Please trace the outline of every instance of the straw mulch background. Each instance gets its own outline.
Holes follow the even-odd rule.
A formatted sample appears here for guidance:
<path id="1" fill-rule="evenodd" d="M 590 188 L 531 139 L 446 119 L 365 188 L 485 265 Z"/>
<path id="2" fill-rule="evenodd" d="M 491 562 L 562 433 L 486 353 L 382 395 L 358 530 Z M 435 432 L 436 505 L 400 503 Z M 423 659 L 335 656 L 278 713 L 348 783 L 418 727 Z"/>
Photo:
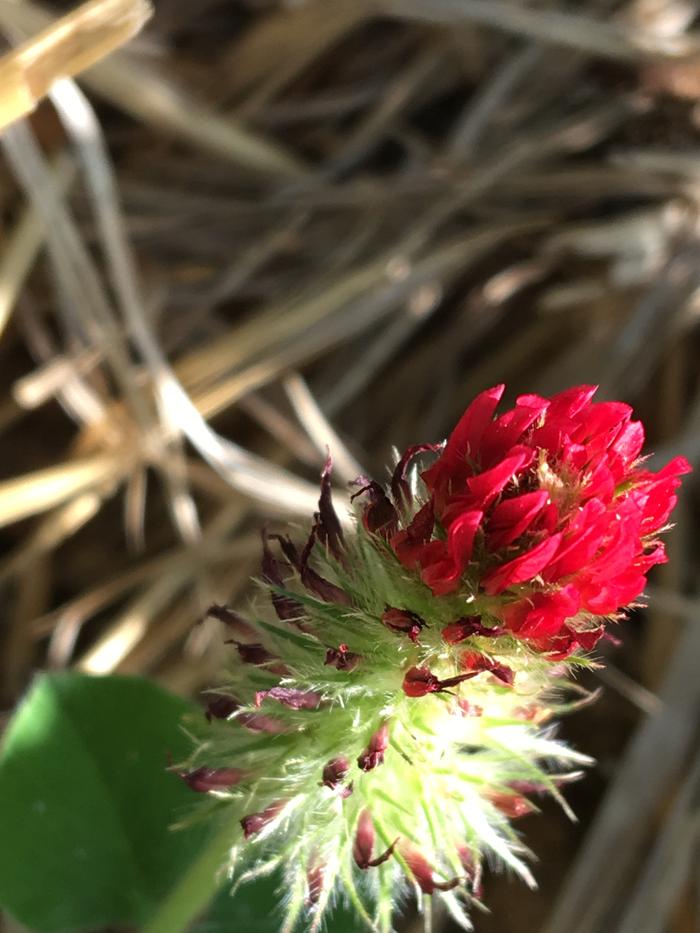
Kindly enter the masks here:
<path id="1" fill-rule="evenodd" d="M 135 41 L 86 73 L 77 85 L 62 83 L 26 124 L 15 124 L 1 139 L 0 376 L 0 529 L 1 699 L 4 718 L 38 668 L 140 673 L 191 696 L 213 681 L 223 659 L 218 628 L 195 624 L 213 600 L 244 606 L 258 565 L 260 525 L 311 512 L 326 442 L 335 450 L 339 494 L 358 468 L 382 478 L 393 447 L 442 438 L 477 390 L 504 380 L 510 392 L 549 393 L 578 382 L 600 383 L 600 397 L 631 401 L 647 425 L 656 466 L 678 453 L 700 460 L 700 383 L 697 366 L 700 307 L 700 29 L 693 0 L 306 0 L 157 0 L 155 18 Z M 581 821 L 574 826 L 552 805 L 520 824 L 538 857 L 536 894 L 501 876 L 486 880 L 491 915 L 477 919 L 479 933 L 692 933 L 698 921 L 698 734 L 700 637 L 693 479 L 688 480 L 677 517 L 669 565 L 656 571 L 647 607 L 622 626 L 623 647 L 607 646 L 608 670 L 585 678 L 601 699 L 567 719 L 564 734 L 600 763 L 568 796 Z M 12 44 L 47 22 L 35 3 L 1 0 L 0 28 Z"/>

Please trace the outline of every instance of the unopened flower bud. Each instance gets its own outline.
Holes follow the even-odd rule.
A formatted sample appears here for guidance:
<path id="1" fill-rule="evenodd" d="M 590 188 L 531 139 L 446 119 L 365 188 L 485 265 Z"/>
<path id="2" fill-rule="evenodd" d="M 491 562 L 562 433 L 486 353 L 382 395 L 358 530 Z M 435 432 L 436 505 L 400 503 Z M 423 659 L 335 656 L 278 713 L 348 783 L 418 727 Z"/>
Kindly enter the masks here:
<path id="1" fill-rule="evenodd" d="M 353 858 L 358 867 L 364 870 L 381 865 L 391 857 L 398 842 L 398 838 L 379 856 L 372 858 L 375 841 L 375 831 L 370 812 L 366 807 L 361 813 L 358 822 L 353 847 Z"/>
<path id="2" fill-rule="evenodd" d="M 322 785 L 339 793 L 342 798 L 348 798 L 352 793 L 352 783 L 344 786 L 344 782 L 350 770 L 350 766 L 348 760 L 343 757 L 338 757 L 328 762 L 323 769 L 322 778 Z"/>
<path id="3" fill-rule="evenodd" d="M 348 671 L 354 670 L 361 658 L 358 654 L 350 652 L 347 645 L 341 643 L 337 649 L 331 647 L 326 651 L 325 664 L 336 668 L 337 670 Z"/>
<path id="4" fill-rule="evenodd" d="M 431 895 L 437 890 L 442 891 L 448 891 L 458 886 L 464 880 L 458 877 L 445 881 L 435 881 L 434 876 L 434 868 L 427 859 L 416 847 L 409 845 L 401 845 L 401 853 L 411 871 L 417 885 L 424 894 Z"/>
<path id="5" fill-rule="evenodd" d="M 285 801 L 279 801 L 270 805 L 260 812 L 251 814 L 243 817 L 240 821 L 244 834 L 244 838 L 247 840 L 261 831 L 267 826 L 274 821 L 279 814 L 285 807 Z"/>
<path id="6" fill-rule="evenodd" d="M 366 772 L 371 770 L 382 764 L 384 760 L 384 754 L 388 748 L 389 740 L 389 731 L 387 723 L 383 723 L 379 728 L 372 736 L 366 749 L 358 759 L 358 765 L 361 770 Z"/>
<path id="7" fill-rule="evenodd" d="M 238 784 L 246 775 L 242 770 L 234 768 L 211 768 L 201 767 L 188 772 L 179 772 L 179 776 L 191 789 L 202 793 L 220 790 L 226 790 Z"/>
<path id="8" fill-rule="evenodd" d="M 322 862 L 315 860 L 307 870 L 307 887 L 306 908 L 310 909 L 317 904 L 323 891 L 324 883 L 324 866 Z"/>
<path id="9" fill-rule="evenodd" d="M 397 633 L 407 635 L 409 639 L 415 643 L 422 629 L 425 625 L 424 621 L 418 614 L 406 609 L 400 609 L 387 606 L 381 617 L 382 623 L 391 630 Z"/>
<path id="10" fill-rule="evenodd" d="M 483 625 L 479 617 L 465 617 L 447 624 L 442 630 L 442 640 L 449 644 L 457 644 L 474 635 L 493 638 L 504 633 L 505 629 L 497 626 L 490 627 Z"/>

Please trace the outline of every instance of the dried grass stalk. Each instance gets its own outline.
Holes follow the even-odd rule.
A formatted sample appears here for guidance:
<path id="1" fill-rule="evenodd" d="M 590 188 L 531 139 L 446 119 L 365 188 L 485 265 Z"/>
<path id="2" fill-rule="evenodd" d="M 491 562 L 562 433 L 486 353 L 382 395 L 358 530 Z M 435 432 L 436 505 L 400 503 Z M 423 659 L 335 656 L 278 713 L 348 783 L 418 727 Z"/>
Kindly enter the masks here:
<path id="1" fill-rule="evenodd" d="M 150 0 L 90 0 L 45 28 L 37 35 L 0 59 L 0 128 L 32 112 L 57 79 L 82 73 L 137 34 L 153 13 Z M 7 17 L 2 15 L 2 22 L 7 25 Z"/>

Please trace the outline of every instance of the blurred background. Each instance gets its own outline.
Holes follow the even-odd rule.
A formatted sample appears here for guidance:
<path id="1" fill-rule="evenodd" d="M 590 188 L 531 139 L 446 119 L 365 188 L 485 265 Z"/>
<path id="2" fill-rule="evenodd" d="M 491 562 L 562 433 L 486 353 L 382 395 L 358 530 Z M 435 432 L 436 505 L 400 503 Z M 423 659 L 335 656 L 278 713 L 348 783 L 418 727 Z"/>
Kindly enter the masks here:
<path id="1" fill-rule="evenodd" d="M 38 669 L 141 674 L 191 698 L 215 681 L 224 659 L 219 628 L 197 623 L 214 600 L 245 608 L 259 564 L 259 533 L 264 522 L 308 521 L 327 444 L 332 448 L 339 490 L 361 470 L 383 481 L 393 447 L 443 439 L 475 392 L 506 381 L 509 401 L 520 392 L 551 393 L 576 383 L 599 383 L 599 397 L 629 401 L 644 421 L 655 468 L 677 454 L 700 460 L 700 15 L 692 0 L 158 0 L 153 18 L 138 38 L 71 81 L 61 81 L 29 118 L 4 130 L 0 163 L 0 703 L 4 723 Z M 646 606 L 620 627 L 621 646 L 604 645 L 607 668 L 581 677 L 601 697 L 563 722 L 564 735 L 599 764 L 566 794 L 580 821 L 573 826 L 552 802 L 519 825 L 537 857 L 537 893 L 504 876 L 487 877 L 485 896 L 492 913 L 476 919 L 479 933 L 691 933 L 698 929 L 700 894 L 699 631 L 697 513 L 691 476 L 676 514 L 669 564 L 656 570 Z M 0 27 L 7 49 L 45 26 L 72 5 L 0 0 Z"/>

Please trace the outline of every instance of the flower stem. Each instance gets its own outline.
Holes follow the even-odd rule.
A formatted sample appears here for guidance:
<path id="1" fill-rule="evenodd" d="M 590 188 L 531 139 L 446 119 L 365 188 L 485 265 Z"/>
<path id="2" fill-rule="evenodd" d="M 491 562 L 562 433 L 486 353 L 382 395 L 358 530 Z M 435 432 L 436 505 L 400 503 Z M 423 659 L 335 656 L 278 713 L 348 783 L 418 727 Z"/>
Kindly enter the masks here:
<path id="1" fill-rule="evenodd" d="M 211 835 L 197 856 L 159 905 L 143 929 L 143 933 L 179 933 L 188 929 L 190 924 L 207 906 L 215 895 L 223 880 L 221 866 L 226 863 L 231 846 L 232 828 L 228 821 Z"/>

